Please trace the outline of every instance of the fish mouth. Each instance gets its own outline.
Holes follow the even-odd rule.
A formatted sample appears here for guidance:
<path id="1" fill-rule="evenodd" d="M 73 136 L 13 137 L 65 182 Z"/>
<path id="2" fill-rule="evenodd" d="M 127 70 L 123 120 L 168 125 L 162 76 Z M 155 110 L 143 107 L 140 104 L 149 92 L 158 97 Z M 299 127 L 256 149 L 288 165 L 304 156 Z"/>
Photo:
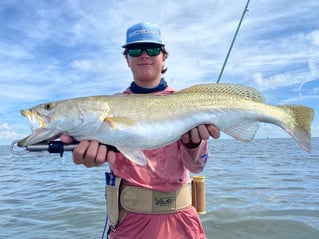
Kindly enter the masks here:
<path id="1" fill-rule="evenodd" d="M 43 128 L 47 126 L 49 122 L 49 118 L 42 115 L 38 114 L 38 112 L 32 109 L 28 110 L 21 110 L 20 112 L 22 116 L 27 117 L 30 123 L 30 126 L 32 131 L 37 129 L 39 128 Z"/>
<path id="2" fill-rule="evenodd" d="M 23 147 L 40 142 L 49 138 L 51 132 L 48 127 L 50 120 L 50 118 L 44 115 L 40 115 L 37 111 L 36 111 L 32 109 L 28 110 L 22 110 L 20 111 L 21 115 L 28 118 L 30 125 L 30 126 L 32 133 L 28 136 L 20 140 L 17 144 L 19 147 Z"/>

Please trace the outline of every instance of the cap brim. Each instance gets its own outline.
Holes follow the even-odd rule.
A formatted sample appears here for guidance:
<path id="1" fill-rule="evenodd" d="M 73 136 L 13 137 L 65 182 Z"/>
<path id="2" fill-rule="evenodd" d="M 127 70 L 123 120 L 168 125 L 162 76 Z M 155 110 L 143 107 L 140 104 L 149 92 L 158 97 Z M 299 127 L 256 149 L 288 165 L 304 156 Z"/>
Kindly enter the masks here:
<path id="1" fill-rule="evenodd" d="M 130 45 L 144 43 L 151 43 L 160 45 L 165 46 L 165 45 L 164 43 L 160 43 L 157 41 L 143 40 L 139 41 L 137 41 L 126 44 L 121 47 L 124 48 L 125 48 Z"/>

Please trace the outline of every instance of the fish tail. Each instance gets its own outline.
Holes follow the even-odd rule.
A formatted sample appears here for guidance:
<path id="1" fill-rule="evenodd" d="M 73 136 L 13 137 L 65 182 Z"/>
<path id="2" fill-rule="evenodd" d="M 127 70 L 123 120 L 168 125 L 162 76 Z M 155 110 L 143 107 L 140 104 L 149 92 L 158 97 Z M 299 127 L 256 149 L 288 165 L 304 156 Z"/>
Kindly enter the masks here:
<path id="1" fill-rule="evenodd" d="M 278 106 L 281 108 L 286 112 L 287 112 L 292 120 L 292 125 L 291 125 L 284 127 L 287 131 L 303 149 L 310 153 L 311 149 L 311 126 L 314 116 L 314 110 L 308 107 L 296 105 L 286 105 L 282 106 Z"/>

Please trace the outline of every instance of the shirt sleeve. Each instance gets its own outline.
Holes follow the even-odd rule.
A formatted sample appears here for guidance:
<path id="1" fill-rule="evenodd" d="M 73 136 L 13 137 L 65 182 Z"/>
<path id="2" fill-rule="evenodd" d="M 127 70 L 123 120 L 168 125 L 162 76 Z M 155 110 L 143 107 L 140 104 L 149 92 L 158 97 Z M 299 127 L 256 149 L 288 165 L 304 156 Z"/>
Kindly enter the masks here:
<path id="1" fill-rule="evenodd" d="M 188 148 L 180 141 L 179 140 L 181 156 L 181 160 L 186 168 L 193 173 L 199 173 L 203 170 L 206 165 L 208 158 L 208 141 L 206 140 L 202 140 L 202 141 L 198 147 L 194 148 Z"/>

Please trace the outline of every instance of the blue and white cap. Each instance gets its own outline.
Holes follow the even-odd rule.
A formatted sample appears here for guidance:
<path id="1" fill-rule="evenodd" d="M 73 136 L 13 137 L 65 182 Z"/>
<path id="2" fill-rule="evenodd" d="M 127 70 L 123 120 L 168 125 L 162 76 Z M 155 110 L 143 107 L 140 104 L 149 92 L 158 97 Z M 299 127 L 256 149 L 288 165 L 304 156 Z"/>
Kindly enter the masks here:
<path id="1" fill-rule="evenodd" d="M 158 25 L 153 24 L 148 22 L 141 22 L 134 25 L 129 28 L 128 29 L 126 33 L 126 44 L 121 47 L 125 48 L 129 45 L 139 43 L 152 43 L 159 44 L 164 46 L 165 45 L 161 35 L 161 31 Z"/>

